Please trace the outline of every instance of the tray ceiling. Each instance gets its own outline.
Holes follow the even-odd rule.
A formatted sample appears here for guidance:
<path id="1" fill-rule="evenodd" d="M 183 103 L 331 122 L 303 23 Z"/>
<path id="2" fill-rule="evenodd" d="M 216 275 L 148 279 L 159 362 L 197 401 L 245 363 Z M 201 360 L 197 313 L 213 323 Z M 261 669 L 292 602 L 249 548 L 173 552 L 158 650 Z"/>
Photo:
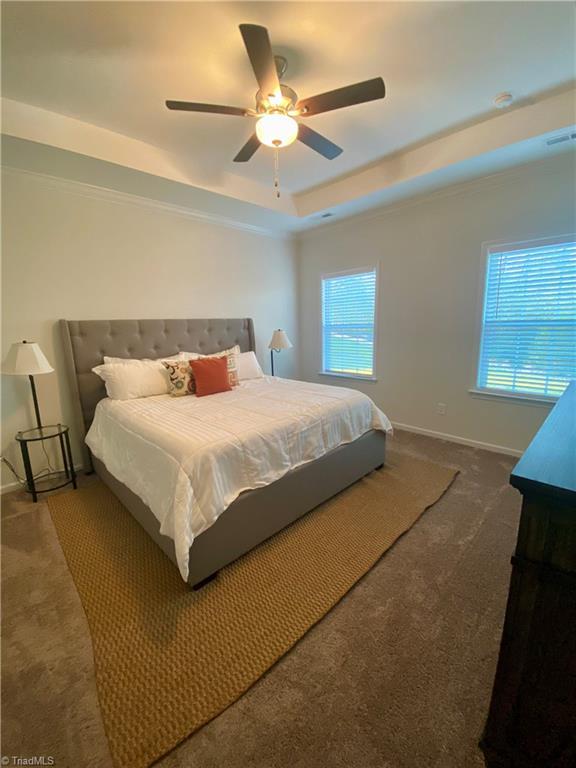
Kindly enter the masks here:
<path id="1" fill-rule="evenodd" d="M 562 2 L 332 3 L 263 2 L 253 3 L 173 3 L 153 2 L 95 3 L 8 2 L 3 4 L 3 97 L 133 139 L 166 157 L 185 183 L 296 215 L 298 197 L 327 184 L 350 182 L 350 197 L 358 197 L 353 181 L 357 171 L 419 144 L 498 114 L 491 102 L 499 91 L 512 91 L 517 105 L 530 104 L 552 91 L 568 86 L 574 77 L 574 5 Z M 256 86 L 238 29 L 240 22 L 263 24 L 269 29 L 274 50 L 289 59 L 285 81 L 303 97 L 382 74 L 387 86 L 387 99 L 309 118 L 309 124 L 345 149 L 341 156 L 329 162 L 298 142 L 280 153 L 281 180 L 286 199 L 277 206 L 271 191 L 273 152 L 263 146 L 250 162 L 240 166 L 231 161 L 254 128 L 250 118 L 170 112 L 163 106 L 166 99 L 193 100 L 252 107 Z"/>

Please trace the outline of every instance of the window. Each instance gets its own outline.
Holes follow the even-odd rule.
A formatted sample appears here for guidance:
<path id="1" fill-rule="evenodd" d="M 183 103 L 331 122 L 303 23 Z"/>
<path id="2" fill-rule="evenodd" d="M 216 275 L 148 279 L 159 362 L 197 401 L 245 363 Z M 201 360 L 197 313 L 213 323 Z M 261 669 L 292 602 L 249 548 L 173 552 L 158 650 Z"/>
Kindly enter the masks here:
<path id="1" fill-rule="evenodd" d="M 357 377 L 374 377 L 374 333 L 377 271 L 373 268 L 323 276 L 322 281 L 322 372 Z"/>
<path id="2" fill-rule="evenodd" d="M 491 247 L 488 252 L 477 385 L 479 389 L 558 398 L 572 379 L 576 377 L 576 238 L 572 237 L 545 244 L 543 242 Z"/>

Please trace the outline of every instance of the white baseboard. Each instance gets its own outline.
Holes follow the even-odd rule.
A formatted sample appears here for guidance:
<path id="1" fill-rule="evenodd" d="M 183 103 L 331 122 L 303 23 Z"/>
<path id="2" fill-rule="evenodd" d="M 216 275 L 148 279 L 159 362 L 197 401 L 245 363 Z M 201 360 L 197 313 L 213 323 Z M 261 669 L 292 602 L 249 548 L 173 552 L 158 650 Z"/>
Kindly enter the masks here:
<path id="1" fill-rule="evenodd" d="M 396 422 L 392 422 L 394 428 L 440 439 L 451 442 L 502 454 L 518 457 L 522 455 L 523 451 L 499 445 L 473 440 L 466 438 L 437 431 L 422 428 L 411 425 Z"/>
<path id="2" fill-rule="evenodd" d="M 14 481 L 0 485 L 0 496 L 13 491 L 22 488 L 22 486 L 16 479 Z M 75 467 L 75 471 L 78 476 L 83 470 L 83 466 L 84 465 L 80 464 Z"/>
<path id="3" fill-rule="evenodd" d="M 462 437 L 445 433 L 396 422 L 392 422 L 393 427 L 402 430 L 460 444 L 493 452 L 518 457 L 524 452 L 504 446 L 477 441 Z M 0 486 L 0 494 L 4 494 L 20 488 L 20 483 L 15 481 Z M 77 474 L 81 472 L 83 468 L 82 464 L 75 467 Z"/>
<path id="4" fill-rule="evenodd" d="M 17 489 L 17 488 L 21 487 L 19 481 L 14 481 L 9 483 L 6 483 L 0 486 L 0 494 L 3 495 Z"/>

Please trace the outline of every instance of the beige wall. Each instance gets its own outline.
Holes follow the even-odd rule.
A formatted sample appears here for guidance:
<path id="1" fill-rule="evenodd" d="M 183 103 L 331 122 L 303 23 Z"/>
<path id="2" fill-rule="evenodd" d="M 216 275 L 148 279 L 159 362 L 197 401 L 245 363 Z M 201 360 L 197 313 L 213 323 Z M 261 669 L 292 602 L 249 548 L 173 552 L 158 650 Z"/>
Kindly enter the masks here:
<path id="1" fill-rule="evenodd" d="M 518 241 L 575 232 L 574 154 L 474 183 L 386 211 L 377 216 L 334 224 L 299 237 L 299 276 L 301 376 L 310 380 L 356 387 L 370 395 L 395 423 L 520 451 L 524 449 L 550 409 L 546 406 L 474 397 L 468 391 L 475 381 L 478 305 L 482 282 L 482 242 L 487 241 Z M 379 264 L 378 336 L 376 362 L 378 382 L 372 383 L 317 375 L 321 364 L 319 280 L 322 273 Z M 447 405 L 445 416 L 435 412 L 439 402 Z"/>
<path id="2" fill-rule="evenodd" d="M 11 170 L 3 174 L 3 357 L 10 342 L 24 338 L 38 341 L 58 372 L 36 379 L 45 423 L 72 419 L 56 324 L 57 319 L 250 316 L 255 320 L 259 357 L 265 369 L 270 364 L 266 344 L 274 327 L 284 327 L 297 344 L 277 357 L 279 374 L 358 388 L 370 395 L 396 423 L 517 451 L 523 450 L 549 410 L 546 406 L 472 397 L 468 392 L 475 378 L 478 304 L 482 281 L 481 247 L 483 241 L 538 238 L 576 230 L 574 210 L 574 156 L 566 156 L 451 190 L 367 217 L 340 222 L 301 235 L 297 244 L 198 220 L 152 203 L 141 204 L 128 197 L 92 193 L 86 186 L 52 181 L 38 175 Z M 319 280 L 322 273 L 378 263 L 379 267 L 377 382 L 371 383 L 320 376 Z M 17 430 L 34 424 L 27 380 L 2 376 L 2 452 L 22 470 L 13 437 Z M 12 483 L 12 476 L 2 467 L 2 484 Z M 435 412 L 439 401 L 448 405 L 445 416 Z M 298 281 L 293 251 L 297 251 Z M 76 459 L 81 457 L 75 440 Z"/>
<path id="3" fill-rule="evenodd" d="M 254 317 L 259 359 L 266 371 L 270 362 L 266 346 L 274 328 L 283 327 L 294 340 L 297 334 L 295 269 L 291 244 L 278 239 L 192 219 L 159 206 L 137 204 L 92 194 L 87 188 L 65 182 L 54 183 L 38 175 L 9 171 L 3 174 L 3 289 L 2 358 L 13 341 L 25 339 L 38 341 L 57 373 L 36 378 L 44 424 L 72 418 L 56 323 L 57 319 Z M 34 420 L 27 379 L 2 376 L 2 452 L 21 469 L 14 439 L 16 430 L 33 426 Z M 277 356 L 277 374 L 290 376 L 297 375 L 297 351 L 288 350 Z M 2 484 L 13 482 L 10 473 L 2 467 Z M 75 459 L 80 460 L 78 443 L 75 439 Z M 39 467 L 43 466 L 42 456 L 36 456 Z"/>

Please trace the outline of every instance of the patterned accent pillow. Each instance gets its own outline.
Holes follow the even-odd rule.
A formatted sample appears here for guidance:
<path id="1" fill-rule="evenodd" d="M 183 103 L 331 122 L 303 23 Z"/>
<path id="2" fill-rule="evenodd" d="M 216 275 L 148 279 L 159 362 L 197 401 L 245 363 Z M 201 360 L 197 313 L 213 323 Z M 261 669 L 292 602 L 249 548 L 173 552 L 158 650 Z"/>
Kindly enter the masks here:
<path id="1" fill-rule="evenodd" d="M 191 395 L 195 393 L 195 383 L 189 359 L 171 362 L 167 361 L 161 361 L 168 373 L 169 381 L 169 394 L 172 396 L 180 396 Z"/>
<path id="2" fill-rule="evenodd" d="M 239 377 L 237 365 L 237 355 L 240 354 L 240 347 L 236 344 L 235 346 L 221 352 L 208 355 L 201 355 L 199 359 L 227 357 L 227 368 L 229 381 L 231 388 L 239 385 Z"/>
<path id="3" fill-rule="evenodd" d="M 179 361 L 161 361 L 168 372 L 170 382 L 169 385 L 169 391 L 171 396 L 182 396 L 195 394 L 196 387 L 192 369 L 190 364 L 190 360 L 181 360 Z M 216 358 L 227 357 L 227 364 L 228 378 L 231 388 L 239 385 L 239 379 L 237 365 L 237 355 L 240 354 L 240 347 L 237 345 L 229 349 L 210 355 L 197 355 L 196 359 Z"/>

